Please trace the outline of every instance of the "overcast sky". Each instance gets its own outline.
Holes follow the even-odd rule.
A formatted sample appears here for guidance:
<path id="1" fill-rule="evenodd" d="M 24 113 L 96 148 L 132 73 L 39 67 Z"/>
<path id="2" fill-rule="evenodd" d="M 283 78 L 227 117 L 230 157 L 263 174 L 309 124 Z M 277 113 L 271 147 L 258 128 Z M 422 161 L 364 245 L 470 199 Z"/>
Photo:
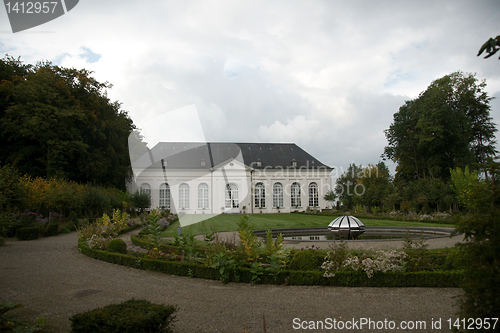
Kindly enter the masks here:
<path id="1" fill-rule="evenodd" d="M 390 126 L 394 115 L 405 100 L 414 99 L 434 80 L 458 70 L 475 73 L 479 79 L 486 79 L 489 96 L 500 97 L 500 54 L 486 60 L 476 55 L 481 45 L 489 38 L 500 34 L 500 1 L 196 1 L 82 0 L 72 11 L 48 23 L 13 35 L 4 7 L 0 9 L 0 51 L 30 63 L 46 59 L 60 66 L 91 69 L 97 80 L 114 84 L 107 96 L 119 101 L 137 126 L 144 127 L 147 121 L 181 108 L 195 112 L 192 128 L 200 129 L 192 139 L 222 142 L 294 142 L 324 163 L 342 171 L 352 162 L 365 165 L 377 163 L 387 142 L 383 131 Z M 175 121 L 163 124 L 155 119 L 151 123 L 162 124 L 163 131 L 148 134 L 149 141 L 186 140 Z M 500 98 L 491 103 L 494 122 L 500 124 Z"/>

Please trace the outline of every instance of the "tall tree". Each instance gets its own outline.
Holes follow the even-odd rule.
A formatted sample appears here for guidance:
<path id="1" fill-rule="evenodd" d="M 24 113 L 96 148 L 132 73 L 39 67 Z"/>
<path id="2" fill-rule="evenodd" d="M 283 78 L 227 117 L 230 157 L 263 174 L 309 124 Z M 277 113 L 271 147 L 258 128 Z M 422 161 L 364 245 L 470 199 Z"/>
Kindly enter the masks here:
<path id="1" fill-rule="evenodd" d="M 412 180 L 429 177 L 434 178 L 449 179 L 450 175 L 449 170 L 458 167 L 463 168 L 474 163 L 481 163 L 489 157 L 494 156 L 497 152 L 495 148 L 495 132 L 497 131 L 490 115 L 490 104 L 491 99 L 485 91 L 486 83 L 477 79 L 474 74 L 456 72 L 436 80 L 416 99 L 405 103 L 394 116 L 394 120 L 390 127 L 385 132 L 389 144 L 385 148 L 383 157 L 391 159 L 397 163 L 396 177 L 406 180 Z"/>
<path id="2" fill-rule="evenodd" d="M 47 63 L 39 63 L 35 66 L 26 66 L 10 57 L 0 60 L 0 95 L 4 104 L 0 104 L 0 163 L 15 165 L 21 172 L 34 176 L 50 178 L 54 177 L 82 182 L 90 182 L 117 187 L 124 189 L 125 179 L 131 175 L 130 161 L 128 150 L 128 136 L 135 127 L 125 111 L 121 110 L 119 102 L 112 102 L 107 98 L 106 90 L 112 87 L 107 83 L 101 83 L 92 78 L 90 71 L 63 68 Z"/>
<path id="3" fill-rule="evenodd" d="M 350 209 L 356 204 L 361 203 L 361 197 L 364 193 L 364 188 L 361 186 L 359 186 L 359 180 L 363 174 L 363 169 L 362 165 L 357 166 L 357 165 L 353 163 L 348 168 L 342 175 L 338 177 L 336 181 L 335 194 L 337 194 L 339 200 L 346 208 Z"/>
<path id="4" fill-rule="evenodd" d="M 370 207 L 376 206 L 381 208 L 385 208 L 385 204 L 389 196 L 392 192 L 392 178 L 389 170 L 384 162 L 380 162 L 376 165 L 368 165 L 363 171 L 362 177 L 358 180 L 358 184 L 363 184 L 365 194 L 362 197 L 362 201 L 363 205 Z"/>

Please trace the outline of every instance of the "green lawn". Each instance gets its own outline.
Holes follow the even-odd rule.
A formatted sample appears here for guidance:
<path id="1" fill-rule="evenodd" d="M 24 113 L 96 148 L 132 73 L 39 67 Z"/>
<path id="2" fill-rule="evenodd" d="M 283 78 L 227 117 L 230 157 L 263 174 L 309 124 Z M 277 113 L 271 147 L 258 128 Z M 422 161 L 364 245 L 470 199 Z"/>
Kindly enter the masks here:
<path id="1" fill-rule="evenodd" d="M 264 229 L 296 228 L 319 227 L 326 227 L 336 217 L 328 216 L 310 215 L 300 214 L 284 213 L 282 214 L 250 214 L 255 230 Z M 209 233 L 213 230 L 217 232 L 233 231 L 237 231 L 237 226 L 238 220 L 244 215 L 238 214 L 222 214 L 196 224 L 187 226 L 182 228 L 182 234 L 192 234 L 196 235 Z M 418 227 L 452 227 L 454 225 L 413 221 L 411 222 L 373 219 L 364 219 L 360 220 L 367 226 L 395 226 Z M 176 222 L 167 229 L 162 236 L 173 236 L 177 234 L 177 227 L 180 222 Z"/>

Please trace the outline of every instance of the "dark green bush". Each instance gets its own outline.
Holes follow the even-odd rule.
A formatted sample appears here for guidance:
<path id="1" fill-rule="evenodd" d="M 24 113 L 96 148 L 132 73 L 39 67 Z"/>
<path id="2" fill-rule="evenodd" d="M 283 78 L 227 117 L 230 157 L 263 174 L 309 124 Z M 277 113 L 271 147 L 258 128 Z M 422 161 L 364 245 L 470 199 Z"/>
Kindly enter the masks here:
<path id="1" fill-rule="evenodd" d="M 38 227 L 32 227 L 28 228 L 23 228 L 17 229 L 16 234 L 17 239 L 20 240 L 31 240 L 38 239 L 40 231 Z"/>
<path id="2" fill-rule="evenodd" d="M 14 237 L 16 233 L 17 229 L 21 227 L 19 223 L 16 218 L 16 215 L 12 213 L 10 214 L 6 213 L 4 214 L 0 214 L 0 236 L 7 237 L 7 238 Z"/>
<path id="3" fill-rule="evenodd" d="M 0 237 L 0 246 L 1 246 L 5 245 L 5 241 L 3 237 Z"/>
<path id="4" fill-rule="evenodd" d="M 132 203 L 135 208 L 140 209 L 141 213 L 145 208 L 147 208 L 151 206 L 151 198 L 149 194 L 145 192 L 141 192 L 137 191 L 132 195 Z"/>
<path id="5" fill-rule="evenodd" d="M 58 223 L 51 223 L 49 224 L 48 224 L 44 231 L 43 236 L 46 237 L 54 236 L 58 235 L 59 227 Z"/>
<path id="6" fill-rule="evenodd" d="M 114 240 L 110 241 L 106 247 L 106 250 L 112 252 L 118 253 L 127 254 L 127 246 L 125 242 L 121 239 L 112 239 Z"/>
<path id="7" fill-rule="evenodd" d="M 170 326 L 176 317 L 173 314 L 178 310 L 174 306 L 154 304 L 144 300 L 135 300 L 134 299 L 118 304 L 113 304 L 86 312 L 74 315 L 70 318 L 72 333 L 131 333 L 170 332 Z"/>
<path id="8" fill-rule="evenodd" d="M 298 250 L 294 255 L 290 263 L 290 270 L 299 270 L 304 271 L 315 270 L 319 269 L 324 260 L 325 255 L 322 252 L 321 254 L 314 250 Z"/>

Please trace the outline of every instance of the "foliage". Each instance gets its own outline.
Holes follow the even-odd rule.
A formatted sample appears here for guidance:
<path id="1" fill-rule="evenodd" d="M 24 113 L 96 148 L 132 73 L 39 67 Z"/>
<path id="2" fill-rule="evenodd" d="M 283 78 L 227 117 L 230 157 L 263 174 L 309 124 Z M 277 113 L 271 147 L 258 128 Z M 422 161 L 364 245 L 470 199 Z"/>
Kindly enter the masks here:
<path id="1" fill-rule="evenodd" d="M 92 72 L 55 66 L 48 62 L 41 62 L 34 66 L 27 66 L 7 56 L 0 60 L 0 68 L 7 68 L 0 80 L 0 161 L 17 166 L 22 173 L 35 177 L 66 179 L 82 183 L 90 182 L 124 189 L 124 179 L 129 178 L 131 174 L 130 162 L 128 150 L 128 136 L 135 127 L 125 111 L 121 110 L 120 104 L 109 100 L 106 90 L 112 87 L 109 83 L 100 83 L 91 76 Z"/>
<path id="2" fill-rule="evenodd" d="M 471 197 L 476 198 L 468 208 L 475 209 L 473 213 L 461 218 L 457 226 L 457 232 L 463 234 L 466 242 L 460 245 L 462 252 L 462 261 L 464 268 L 464 281 L 463 286 L 464 294 L 460 301 L 461 318 L 480 318 L 497 317 L 500 301 L 499 295 L 500 291 L 500 194 L 498 186 L 500 179 L 500 163 L 491 159 L 488 164 L 481 166 L 490 175 L 488 179 L 471 188 Z"/>
<path id="3" fill-rule="evenodd" d="M 335 276 L 335 273 L 343 269 L 343 266 L 348 254 L 347 245 L 346 243 L 341 241 L 342 242 L 335 242 L 328 247 L 330 248 L 325 258 L 321 268 L 325 270 L 324 277 L 331 277 Z"/>
<path id="4" fill-rule="evenodd" d="M 273 238 L 271 230 L 267 230 L 266 232 L 266 236 L 265 243 L 264 242 L 265 247 L 264 252 L 266 256 L 269 256 L 276 253 L 277 252 L 282 248 L 284 240 L 283 239 L 283 235 L 280 233 L 276 239 L 277 240 L 273 240 Z"/>
<path id="5" fill-rule="evenodd" d="M 262 284 L 270 283 L 294 285 L 315 285 L 361 287 L 458 287 L 462 280 L 462 271 L 453 271 L 391 272 L 375 274 L 371 279 L 366 279 L 366 273 L 362 271 L 341 271 L 336 273 L 334 278 L 323 277 L 324 271 L 299 271 L 282 269 L 274 278 L 266 271 L 260 276 Z M 199 264 L 141 258 L 98 250 L 89 249 L 81 240 L 78 245 L 80 251 L 90 257 L 112 263 L 134 268 L 184 276 L 188 276 L 207 279 L 220 280 L 220 275 L 218 270 Z M 250 268 L 234 266 L 231 270 L 234 276 L 239 276 L 239 282 L 250 283 L 253 275 Z M 139 244 L 136 237 L 132 237 L 134 244 Z"/>
<path id="6" fill-rule="evenodd" d="M 27 228 L 21 228 L 17 229 L 16 234 L 16 238 L 19 240 L 31 240 L 38 239 L 40 234 L 40 231 L 38 227 L 29 227 Z"/>
<path id="7" fill-rule="evenodd" d="M 256 262 L 259 256 L 259 249 L 261 245 L 261 242 L 257 240 L 257 236 L 253 232 L 253 225 L 251 219 L 249 215 L 244 215 L 238 222 L 238 233 L 240 240 L 241 245 L 245 254 L 246 254 L 248 261 L 252 262 Z"/>
<path id="8" fill-rule="evenodd" d="M 145 210 L 143 209 L 149 208 L 151 205 L 151 198 L 149 194 L 145 192 L 141 192 L 137 191 L 131 196 L 132 200 L 132 204 L 134 208 L 139 209 L 141 213 Z"/>
<path id="9" fill-rule="evenodd" d="M 404 241 L 403 250 L 406 255 L 407 260 L 406 265 L 407 270 L 415 271 L 419 271 L 427 269 L 430 263 L 428 261 L 428 245 L 422 233 L 420 239 L 415 239 L 407 232 L 405 235 Z"/>
<path id="10" fill-rule="evenodd" d="M 260 276 L 264 274 L 264 269 L 261 262 L 255 262 L 251 264 L 250 272 L 252 273 L 252 277 L 250 283 L 258 283 L 261 281 L 261 277 Z"/>
<path id="11" fill-rule="evenodd" d="M 163 227 L 162 226 L 160 222 L 160 212 L 157 210 L 153 210 L 149 215 L 147 221 L 148 219 L 148 229 L 150 233 L 151 237 L 152 243 L 153 248 L 159 249 L 161 245 L 162 241 L 161 240 L 161 232 Z"/>
<path id="12" fill-rule="evenodd" d="M 182 253 L 184 258 L 188 260 L 186 261 L 192 262 L 194 261 L 198 254 L 197 249 L 196 251 L 195 240 L 194 235 L 182 235 L 182 236 L 179 241 L 179 245 L 181 253 Z"/>
<path id="13" fill-rule="evenodd" d="M 324 200 L 330 202 L 332 205 L 332 207 L 335 200 L 336 200 L 338 196 L 337 195 L 333 190 L 329 190 L 324 196 Z"/>
<path id="14" fill-rule="evenodd" d="M 365 255 L 360 258 L 352 255 L 349 252 L 343 264 L 343 268 L 352 269 L 356 271 L 361 269 L 366 273 L 368 278 L 372 278 L 375 271 L 376 272 L 381 272 L 385 273 L 389 271 L 396 272 L 402 272 L 405 266 L 403 261 L 406 256 L 404 252 L 393 250 L 386 251 L 378 250 L 373 256 Z M 331 274 L 331 272 L 325 272 L 325 274 Z"/>
<path id="15" fill-rule="evenodd" d="M 78 236 L 79 240 L 85 241 L 90 248 L 105 249 L 108 243 L 121 232 L 134 227 L 134 224 L 130 222 L 128 215 L 129 214 L 123 213 L 119 210 L 114 210 L 111 218 L 106 214 L 105 214 L 95 222 L 83 226 L 78 229 Z"/>
<path id="16" fill-rule="evenodd" d="M 22 307 L 22 304 L 15 304 L 11 302 L 5 303 L 0 303 L 0 331 L 6 331 L 18 333 L 26 333 L 43 332 L 43 328 L 45 321 L 45 317 L 40 317 L 34 325 L 30 325 L 16 322 L 12 320 L 8 320 L 2 317 L 7 311 Z"/>
<path id="17" fill-rule="evenodd" d="M 316 253 L 317 251 L 310 249 L 305 250 L 299 250 L 294 254 L 292 259 L 290 263 L 290 269 L 295 270 L 307 271 L 312 270 L 317 270 L 322 264 L 324 255 Z"/>
<path id="18" fill-rule="evenodd" d="M 230 275 L 231 271 L 234 266 L 234 260 L 230 259 L 228 253 L 226 252 L 220 252 L 216 254 L 214 258 L 214 262 L 211 266 L 211 268 L 219 269 L 218 270 L 220 276 L 220 280 L 225 283 L 228 283 L 230 280 Z"/>
<path id="19" fill-rule="evenodd" d="M 25 196 L 23 187 L 19 183 L 20 176 L 18 171 L 10 165 L 6 165 L 0 168 L 0 188 L 2 189 L 0 192 L 0 212 L 10 213 L 14 210 L 23 210 L 25 203 Z"/>
<path id="20" fill-rule="evenodd" d="M 107 244 L 106 249 L 107 251 L 125 254 L 127 254 L 127 246 L 125 242 L 121 239 L 113 239 Z"/>
<path id="21" fill-rule="evenodd" d="M 472 195 L 473 188 L 477 186 L 478 182 L 478 176 L 477 171 L 470 171 L 467 165 L 464 170 L 458 167 L 454 170 L 450 170 L 452 185 L 452 189 L 454 190 L 456 198 L 458 199 L 459 203 L 466 207 L 475 208 L 475 199 Z"/>
<path id="22" fill-rule="evenodd" d="M 132 299 L 119 304 L 113 304 L 86 312 L 73 315 L 70 319 L 72 333 L 115 333 L 162 332 L 170 332 L 171 328 L 170 325 L 174 322 L 175 318 L 174 314 L 178 309 L 174 306 L 154 304 L 145 300 L 136 300 Z"/>
<path id="23" fill-rule="evenodd" d="M 405 102 L 394 116 L 394 120 L 390 127 L 384 132 L 389 143 L 384 152 L 384 157 L 391 159 L 397 163 L 396 177 L 408 181 L 427 177 L 438 178 L 446 180 L 450 178 L 449 170 L 458 167 L 462 168 L 473 163 L 482 163 L 489 156 L 494 156 L 497 152 L 495 148 L 495 132 L 497 131 L 490 115 L 490 102 L 492 98 L 487 95 L 485 81 L 478 82 L 474 74 L 455 72 L 432 82 L 430 86 L 414 100 Z"/>
<path id="24" fill-rule="evenodd" d="M 500 48 L 500 35 L 495 38 L 491 38 L 482 45 L 477 55 L 478 56 L 480 56 L 485 50 L 487 54 L 488 53 L 484 58 L 486 59 L 490 57 L 496 53 Z"/>
<path id="25" fill-rule="evenodd" d="M 276 254 L 271 254 L 273 255 L 267 256 L 268 261 L 268 265 L 265 269 L 265 271 L 269 272 L 270 275 L 276 280 L 278 274 L 285 266 L 283 261 L 280 257 L 280 256 Z"/>
<path id="26" fill-rule="evenodd" d="M 339 200 L 347 209 L 351 209 L 355 204 L 361 202 L 361 195 L 364 191 L 357 186 L 359 179 L 363 176 L 362 167 L 361 165 L 357 166 L 357 165 L 353 163 L 348 168 L 342 175 L 337 178 L 336 183 L 335 192 L 338 196 Z"/>

